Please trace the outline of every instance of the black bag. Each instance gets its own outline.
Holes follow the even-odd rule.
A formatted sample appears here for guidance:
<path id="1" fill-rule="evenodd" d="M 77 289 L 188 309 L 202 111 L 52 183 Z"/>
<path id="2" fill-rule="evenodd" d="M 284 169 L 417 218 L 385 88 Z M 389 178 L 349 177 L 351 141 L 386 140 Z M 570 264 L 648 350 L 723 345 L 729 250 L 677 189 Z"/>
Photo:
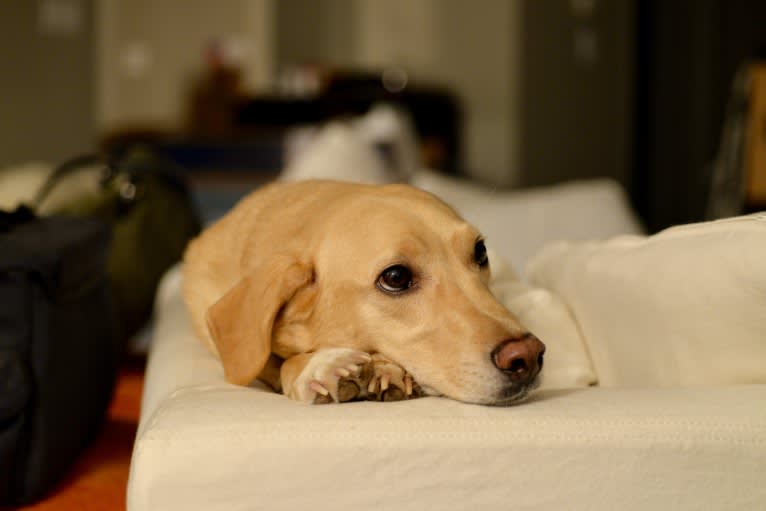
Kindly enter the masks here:
<path id="1" fill-rule="evenodd" d="M 39 219 L 29 210 L 22 207 L 12 213 L 0 212 L 0 504 L 17 504 L 30 501 L 40 496 L 55 484 L 99 429 L 110 399 L 116 375 L 117 345 L 106 267 L 110 238 L 110 227 L 99 219 L 56 216 Z"/>

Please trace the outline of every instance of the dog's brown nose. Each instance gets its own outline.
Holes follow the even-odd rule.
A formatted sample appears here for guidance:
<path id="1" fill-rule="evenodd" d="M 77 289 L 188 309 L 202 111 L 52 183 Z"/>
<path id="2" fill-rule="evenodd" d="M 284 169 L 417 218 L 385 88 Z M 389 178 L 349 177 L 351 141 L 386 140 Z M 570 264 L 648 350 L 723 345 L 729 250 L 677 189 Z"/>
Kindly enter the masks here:
<path id="1" fill-rule="evenodd" d="M 514 383 L 525 383 L 534 379 L 542 368 L 545 345 L 536 337 L 529 332 L 520 337 L 505 340 L 492 351 L 492 360 L 495 366 L 506 374 Z"/>

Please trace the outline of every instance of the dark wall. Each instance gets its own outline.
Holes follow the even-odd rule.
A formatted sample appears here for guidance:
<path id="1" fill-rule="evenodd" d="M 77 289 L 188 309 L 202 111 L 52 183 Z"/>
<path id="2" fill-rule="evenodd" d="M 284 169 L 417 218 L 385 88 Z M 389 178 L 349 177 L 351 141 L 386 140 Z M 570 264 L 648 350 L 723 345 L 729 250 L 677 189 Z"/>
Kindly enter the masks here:
<path id="1" fill-rule="evenodd" d="M 41 12 L 50 2 L 22 0 L 3 0 L 0 5 L 0 91 L 0 166 L 33 160 L 58 161 L 93 149 L 95 134 L 95 112 L 93 4 L 92 0 L 65 2 L 65 12 L 57 12 L 55 4 L 47 15 Z M 68 5 L 77 12 L 66 11 Z"/>
<path id="2" fill-rule="evenodd" d="M 732 78 L 740 64 L 766 50 L 766 0 L 615 0 L 595 2 L 590 16 L 577 15 L 575 2 L 560 0 L 527 0 L 522 4 L 524 33 L 522 53 L 522 180 L 524 185 L 542 185 L 564 180 L 601 176 L 617 178 L 630 192 L 633 204 L 652 232 L 674 224 L 704 220 L 712 165 L 717 149 Z M 585 30 L 596 36 L 596 58 L 590 62 L 577 57 L 577 38 Z"/>
<path id="3" fill-rule="evenodd" d="M 719 141 L 724 112 L 732 78 L 741 63 L 759 53 L 766 43 L 766 2 L 758 0 L 640 0 L 638 6 L 635 154 L 632 191 L 635 206 L 652 231 L 674 224 L 703 220 L 707 201 L 711 166 Z"/>
<path id="4" fill-rule="evenodd" d="M 281 67 L 300 64 L 321 62 L 337 64 L 349 63 L 355 61 L 354 35 L 357 4 L 354 0 L 325 0 L 321 2 L 314 0 L 281 0 L 275 3 L 276 33 L 276 61 Z M 305 22 L 296 23 L 297 19 Z"/>
<path id="5" fill-rule="evenodd" d="M 578 11 L 570 0 L 526 0 L 522 6 L 523 27 L 521 79 L 523 99 L 521 141 L 523 185 L 543 185 L 571 179 L 604 176 L 614 177 L 627 186 L 630 181 L 633 119 L 634 47 L 635 8 L 633 0 L 613 0 L 594 2 L 592 11 Z"/>

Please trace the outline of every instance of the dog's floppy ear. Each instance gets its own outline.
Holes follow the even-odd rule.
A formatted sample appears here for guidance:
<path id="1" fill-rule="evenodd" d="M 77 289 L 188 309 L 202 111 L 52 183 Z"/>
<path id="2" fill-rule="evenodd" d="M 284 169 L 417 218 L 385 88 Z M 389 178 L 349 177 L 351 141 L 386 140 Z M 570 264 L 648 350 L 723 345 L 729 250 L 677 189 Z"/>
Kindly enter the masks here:
<path id="1" fill-rule="evenodd" d="M 206 317 L 208 328 L 223 365 L 226 380 L 233 384 L 246 385 L 256 378 L 264 367 L 270 355 L 273 326 L 280 311 L 294 294 L 313 279 L 313 271 L 310 265 L 297 262 L 294 258 L 281 256 L 262 263 L 230 289 L 227 293 L 208 309 Z"/>

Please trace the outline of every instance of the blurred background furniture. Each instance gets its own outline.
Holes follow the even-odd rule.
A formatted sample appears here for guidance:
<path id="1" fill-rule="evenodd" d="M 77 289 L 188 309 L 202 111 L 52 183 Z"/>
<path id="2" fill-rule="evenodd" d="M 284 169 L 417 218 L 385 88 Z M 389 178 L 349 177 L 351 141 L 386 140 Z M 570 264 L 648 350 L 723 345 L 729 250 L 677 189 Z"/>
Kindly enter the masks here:
<path id="1" fill-rule="evenodd" d="M 411 107 L 430 165 L 501 187 L 543 185 L 575 178 L 612 177 L 623 185 L 649 231 L 704 218 L 714 160 L 719 143 L 729 90 L 737 68 L 745 61 L 763 56 L 766 7 L 758 0 L 660 1 L 493 0 L 478 7 L 456 0 L 416 2 L 372 2 L 364 0 L 235 0 L 224 9 L 217 5 L 179 0 L 42 0 L 36 3 L 14 0 L 4 3 L 0 26 L 0 49 L 10 72 L 3 73 L 0 83 L 13 100 L 4 102 L 0 132 L 0 166 L 37 158 L 57 162 L 95 146 L 98 140 L 139 131 L 167 135 L 181 162 L 195 166 L 227 163 L 259 169 L 278 164 L 265 128 L 312 120 L 359 108 L 373 97 L 396 96 Z M 188 137 L 190 124 L 196 134 L 219 135 L 208 149 Z M 249 136 L 229 138 L 233 123 L 247 130 Z M 217 79 L 206 74 L 216 68 Z"/>
<path id="2" fill-rule="evenodd" d="M 745 164 L 745 172 L 746 180 L 745 191 L 746 208 L 752 211 L 766 209 L 766 62 L 762 61 L 750 65 L 750 113 L 747 126 Z"/>

